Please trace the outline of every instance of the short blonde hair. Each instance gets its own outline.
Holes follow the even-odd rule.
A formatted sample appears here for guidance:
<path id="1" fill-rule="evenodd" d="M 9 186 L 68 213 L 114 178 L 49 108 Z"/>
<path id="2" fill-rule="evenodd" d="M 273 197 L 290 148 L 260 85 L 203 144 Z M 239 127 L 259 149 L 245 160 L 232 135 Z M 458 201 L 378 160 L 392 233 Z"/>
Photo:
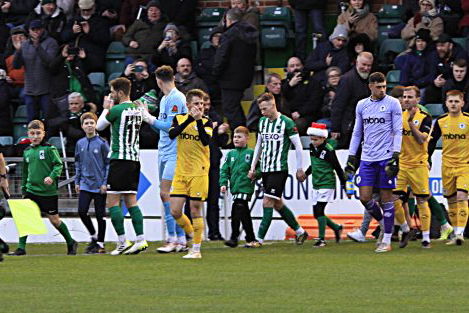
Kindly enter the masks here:
<path id="1" fill-rule="evenodd" d="M 38 120 L 33 120 L 27 124 L 29 125 L 27 126 L 28 130 L 33 129 L 39 129 L 43 130 L 45 129 L 44 124 L 42 121 Z"/>

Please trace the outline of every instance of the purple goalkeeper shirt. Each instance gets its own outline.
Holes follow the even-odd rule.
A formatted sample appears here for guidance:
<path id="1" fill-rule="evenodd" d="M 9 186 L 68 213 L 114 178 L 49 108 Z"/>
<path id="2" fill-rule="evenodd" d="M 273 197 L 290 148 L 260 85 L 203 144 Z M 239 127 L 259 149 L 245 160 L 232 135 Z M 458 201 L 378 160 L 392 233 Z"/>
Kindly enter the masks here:
<path id="1" fill-rule="evenodd" d="M 356 117 L 349 152 L 350 155 L 356 155 L 359 146 L 363 137 L 363 142 L 361 160 L 370 162 L 385 160 L 391 158 L 393 152 L 400 152 L 401 148 L 402 134 L 402 109 L 400 103 L 396 98 L 387 95 L 379 100 L 372 100 L 371 97 L 360 100 L 357 105 L 356 110 Z"/>

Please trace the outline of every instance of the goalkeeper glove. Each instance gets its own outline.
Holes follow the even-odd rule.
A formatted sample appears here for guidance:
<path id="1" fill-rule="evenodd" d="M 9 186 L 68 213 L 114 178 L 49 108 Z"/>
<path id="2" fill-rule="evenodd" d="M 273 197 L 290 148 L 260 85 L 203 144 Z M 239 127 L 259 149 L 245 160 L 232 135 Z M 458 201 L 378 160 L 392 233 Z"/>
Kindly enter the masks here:
<path id="1" fill-rule="evenodd" d="M 349 177 L 353 176 L 357 170 L 358 166 L 358 159 L 357 157 L 353 155 L 349 155 L 348 159 L 347 160 L 346 166 L 344 170 L 345 175 L 349 180 Z"/>
<path id="2" fill-rule="evenodd" d="M 388 161 L 385 167 L 385 171 L 388 177 L 391 178 L 397 176 L 399 169 L 399 157 L 400 153 L 398 152 L 394 152 L 391 159 Z"/>

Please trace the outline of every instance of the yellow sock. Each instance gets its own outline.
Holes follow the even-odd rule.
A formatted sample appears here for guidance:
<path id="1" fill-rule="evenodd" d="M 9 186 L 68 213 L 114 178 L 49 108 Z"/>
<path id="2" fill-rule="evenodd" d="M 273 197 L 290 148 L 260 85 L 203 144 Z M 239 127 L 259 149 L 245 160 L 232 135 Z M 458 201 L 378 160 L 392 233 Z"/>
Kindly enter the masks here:
<path id="1" fill-rule="evenodd" d="M 462 228 L 466 227 L 466 225 L 468 218 L 468 201 L 458 201 L 457 204 L 458 209 L 457 222 L 456 226 L 458 227 L 462 227 Z"/>
<path id="2" fill-rule="evenodd" d="M 452 202 L 454 203 L 448 203 L 448 213 L 449 219 L 451 223 L 455 228 L 457 224 L 458 209 L 458 205 L 457 202 Z"/>
<path id="3" fill-rule="evenodd" d="M 417 207 L 419 211 L 419 216 L 421 223 L 421 230 L 424 231 L 428 231 L 430 230 L 431 220 L 431 212 L 427 201 L 425 201 L 425 202 L 421 204 L 417 204 Z"/>
<path id="4" fill-rule="evenodd" d="M 175 219 L 179 226 L 184 230 L 186 234 L 192 234 L 194 231 L 193 227 L 188 217 L 184 214 L 180 217 L 181 218 Z"/>
<path id="5" fill-rule="evenodd" d="M 405 223 L 406 222 L 404 209 L 401 200 L 396 200 L 395 202 L 394 200 L 395 214 L 395 219 L 398 225 L 401 225 Z"/>
<path id="6" fill-rule="evenodd" d="M 194 240 L 193 238 L 194 245 L 195 244 L 201 244 L 202 240 L 202 236 L 204 228 L 204 222 L 202 217 L 197 217 L 199 218 L 193 218 Z"/>

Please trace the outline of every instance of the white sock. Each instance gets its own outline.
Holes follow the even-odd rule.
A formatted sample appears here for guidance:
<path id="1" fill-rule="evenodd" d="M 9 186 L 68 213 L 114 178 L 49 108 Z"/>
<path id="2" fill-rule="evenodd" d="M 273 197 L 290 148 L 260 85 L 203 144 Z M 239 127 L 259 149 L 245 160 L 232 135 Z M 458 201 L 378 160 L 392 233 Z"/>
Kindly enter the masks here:
<path id="1" fill-rule="evenodd" d="M 104 242 L 97 242 L 97 243 L 100 248 L 104 248 Z"/>
<path id="2" fill-rule="evenodd" d="M 187 245 L 187 241 L 185 236 L 179 236 L 181 237 L 177 237 L 177 243 L 181 244 L 182 245 Z"/>
<path id="3" fill-rule="evenodd" d="M 261 245 L 264 241 L 264 239 L 262 239 L 258 238 L 257 240 Z"/>
<path id="4" fill-rule="evenodd" d="M 384 233 L 383 240 L 382 242 L 388 244 L 388 245 L 392 243 L 391 242 L 392 233 Z"/>
<path id="5" fill-rule="evenodd" d="M 200 252 L 200 250 L 201 244 L 193 244 L 192 247 L 192 251 L 195 252 Z"/>
<path id="6" fill-rule="evenodd" d="M 430 232 L 428 231 L 423 231 L 422 233 L 423 239 L 422 237 L 422 241 L 425 241 L 430 242 Z"/>
<path id="7" fill-rule="evenodd" d="M 175 243 L 176 241 L 176 236 L 168 236 L 168 241 L 166 242 L 171 243 Z"/>
<path id="8" fill-rule="evenodd" d="M 144 240 L 144 235 L 142 234 L 143 235 L 138 235 L 137 234 L 136 241 L 144 241 L 145 239 Z"/>
<path id="9" fill-rule="evenodd" d="M 125 235 L 119 235 L 118 237 L 118 241 L 121 243 L 123 243 L 127 240 L 126 239 Z"/>
<path id="10" fill-rule="evenodd" d="M 404 223 L 400 225 L 402 232 L 409 232 L 410 230 L 410 229 L 409 225 L 405 222 Z"/>
<path id="11" fill-rule="evenodd" d="M 300 235 L 304 233 L 305 232 L 303 228 L 300 226 L 296 231 L 296 235 Z"/>

